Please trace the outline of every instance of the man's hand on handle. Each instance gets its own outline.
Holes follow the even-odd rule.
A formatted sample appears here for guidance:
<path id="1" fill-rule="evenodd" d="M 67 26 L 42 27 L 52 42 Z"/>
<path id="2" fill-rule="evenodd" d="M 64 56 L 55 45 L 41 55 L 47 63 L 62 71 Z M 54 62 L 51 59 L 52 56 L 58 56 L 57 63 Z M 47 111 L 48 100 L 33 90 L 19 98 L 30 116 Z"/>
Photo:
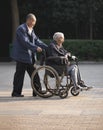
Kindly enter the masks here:
<path id="1" fill-rule="evenodd" d="M 42 48 L 41 47 L 37 47 L 37 52 L 42 52 Z"/>

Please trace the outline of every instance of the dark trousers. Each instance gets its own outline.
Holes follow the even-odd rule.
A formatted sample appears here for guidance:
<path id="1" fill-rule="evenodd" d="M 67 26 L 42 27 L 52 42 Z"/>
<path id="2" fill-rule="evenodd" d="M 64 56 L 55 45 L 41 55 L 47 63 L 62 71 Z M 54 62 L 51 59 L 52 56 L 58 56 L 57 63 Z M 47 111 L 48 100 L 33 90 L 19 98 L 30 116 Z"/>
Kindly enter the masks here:
<path id="1" fill-rule="evenodd" d="M 25 73 L 26 70 L 29 75 L 31 79 L 31 76 L 34 70 L 36 69 L 33 65 L 33 64 L 24 63 L 20 62 L 16 62 L 16 70 L 14 75 L 13 86 L 13 90 L 12 94 L 21 94 L 22 92 L 23 85 Z M 41 87 L 40 80 L 38 74 L 37 74 L 34 79 L 34 83 L 36 83 L 38 86 L 36 87 L 38 88 L 36 89 L 41 89 L 39 88 L 38 87 L 39 86 L 39 87 Z"/>

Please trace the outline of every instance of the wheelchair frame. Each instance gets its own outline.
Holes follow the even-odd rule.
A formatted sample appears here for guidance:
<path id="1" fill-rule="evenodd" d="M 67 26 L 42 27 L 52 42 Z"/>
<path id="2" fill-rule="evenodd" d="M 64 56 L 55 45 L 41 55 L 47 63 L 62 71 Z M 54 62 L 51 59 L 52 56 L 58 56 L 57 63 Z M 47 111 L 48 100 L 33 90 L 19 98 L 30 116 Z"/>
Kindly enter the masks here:
<path id="1" fill-rule="evenodd" d="M 66 75 L 64 70 L 63 72 L 60 76 L 58 73 L 52 66 L 47 65 L 43 65 L 41 66 L 40 66 L 35 70 L 34 71 L 32 74 L 31 79 L 31 84 L 32 88 L 35 92 L 35 93 L 41 97 L 46 98 L 53 96 L 53 95 L 60 96 L 60 98 L 66 98 L 68 95 L 69 90 L 70 90 L 72 95 L 75 96 L 79 95 L 80 92 L 75 90 L 75 88 L 72 83 L 72 79 L 71 81 L 70 76 L 68 76 L 67 71 L 66 69 Z M 38 91 L 35 86 L 36 86 L 38 85 L 34 83 L 34 79 L 36 74 L 38 74 L 40 78 L 40 82 L 41 84 L 42 90 Z M 65 76 L 66 80 L 66 84 L 64 85 L 62 85 L 62 82 Z M 56 57 L 54 58 L 59 58 L 63 59 L 66 57 L 62 57 L 58 56 L 60 57 Z M 53 61 L 54 57 L 50 57 L 48 58 L 49 60 L 52 59 Z M 63 66 L 66 67 L 67 70 L 67 65 Z M 41 74 L 44 73 L 44 75 Z M 50 83 L 51 81 L 51 85 Z M 46 60 L 46 57 L 45 58 Z"/>

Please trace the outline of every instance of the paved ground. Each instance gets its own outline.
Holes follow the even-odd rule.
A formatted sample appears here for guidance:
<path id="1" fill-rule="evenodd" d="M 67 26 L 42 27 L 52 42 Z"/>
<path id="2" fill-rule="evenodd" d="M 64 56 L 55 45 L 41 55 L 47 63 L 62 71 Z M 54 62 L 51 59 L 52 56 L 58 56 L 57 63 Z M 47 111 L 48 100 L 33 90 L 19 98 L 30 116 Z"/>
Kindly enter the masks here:
<path id="1" fill-rule="evenodd" d="M 52 98 L 44 99 L 39 97 L 35 97 L 35 98 L 31 96 L 32 92 L 32 90 L 30 87 L 30 80 L 27 74 L 25 75 L 25 79 L 24 83 L 23 94 L 26 96 L 22 98 L 12 98 L 11 95 L 12 87 L 13 75 L 15 71 L 15 63 L 0 63 L 0 130 L 103 130 L 103 86 L 103 64 L 80 64 L 81 75 L 82 75 L 83 80 L 85 80 L 86 84 L 94 86 L 93 90 L 88 91 L 84 91 L 80 93 L 81 94 L 76 97 L 74 97 L 69 93 L 68 97 L 64 99 L 60 99 L 58 96 L 50 97 Z"/>

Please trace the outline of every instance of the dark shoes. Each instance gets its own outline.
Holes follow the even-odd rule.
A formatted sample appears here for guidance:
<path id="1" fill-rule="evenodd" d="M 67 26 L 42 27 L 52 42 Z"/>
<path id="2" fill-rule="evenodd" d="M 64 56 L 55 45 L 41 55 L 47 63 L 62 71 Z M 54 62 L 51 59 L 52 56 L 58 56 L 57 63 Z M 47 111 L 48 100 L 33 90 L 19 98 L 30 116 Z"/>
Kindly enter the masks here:
<path id="1" fill-rule="evenodd" d="M 13 92 L 11 96 L 14 97 L 23 97 L 25 96 L 20 94 L 14 93 Z"/>
<path id="2" fill-rule="evenodd" d="M 89 90 L 93 88 L 92 85 L 91 87 L 87 87 L 87 90 Z"/>
<path id="3" fill-rule="evenodd" d="M 77 84 L 80 85 L 81 89 L 88 90 L 92 89 L 94 87 L 89 87 L 84 84 L 84 81 L 81 80 L 80 83 Z"/>
<path id="4" fill-rule="evenodd" d="M 88 90 L 92 89 L 94 87 L 89 87 L 87 86 L 83 83 L 79 83 L 79 84 L 81 88 L 81 89 Z"/>
<path id="5" fill-rule="evenodd" d="M 84 84 L 80 83 L 79 85 L 84 88 L 88 87 Z"/>
<path id="6" fill-rule="evenodd" d="M 12 93 L 11 96 L 14 97 L 23 97 L 25 96 L 20 94 L 14 93 Z M 33 97 L 36 97 L 37 95 L 34 91 L 32 94 Z"/>

